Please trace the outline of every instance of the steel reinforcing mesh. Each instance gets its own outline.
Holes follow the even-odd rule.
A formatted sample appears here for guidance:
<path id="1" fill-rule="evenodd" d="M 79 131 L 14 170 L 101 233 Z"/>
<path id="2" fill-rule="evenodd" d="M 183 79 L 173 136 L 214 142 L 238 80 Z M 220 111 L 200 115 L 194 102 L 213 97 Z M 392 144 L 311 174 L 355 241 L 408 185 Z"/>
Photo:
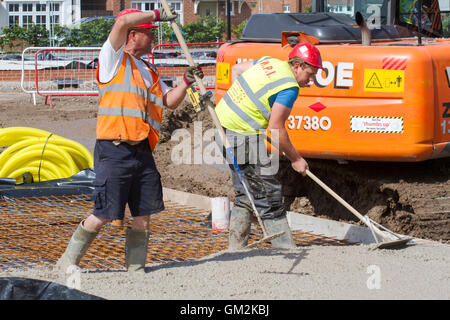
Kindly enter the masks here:
<path id="1" fill-rule="evenodd" d="M 75 195 L 71 196 L 8 198 L 0 198 L 0 270 L 13 268 L 50 267 L 54 265 L 65 249 L 78 224 L 92 212 L 92 203 L 89 195 Z M 147 263 L 161 263 L 193 260 L 205 257 L 226 249 L 228 244 L 228 232 L 211 230 L 211 222 L 208 218 L 209 212 L 192 206 L 188 206 L 166 201 L 166 210 L 151 216 Z M 105 225 L 91 245 L 81 262 L 80 267 L 90 269 L 124 269 L 124 251 L 126 227 L 131 225 L 128 211 L 123 226 Z M 327 237 L 309 232 L 293 231 L 294 240 L 298 246 L 319 245 L 348 245 L 348 242 Z M 263 235 L 257 223 L 253 223 L 249 243 L 262 239 Z M 270 247 L 270 244 L 260 244 L 259 247 Z"/>

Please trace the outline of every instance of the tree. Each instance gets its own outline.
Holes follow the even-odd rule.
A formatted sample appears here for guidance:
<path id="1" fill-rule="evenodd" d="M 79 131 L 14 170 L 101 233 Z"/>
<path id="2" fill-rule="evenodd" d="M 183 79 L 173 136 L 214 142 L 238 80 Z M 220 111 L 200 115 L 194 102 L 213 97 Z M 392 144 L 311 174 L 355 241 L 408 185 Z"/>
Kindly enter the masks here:
<path id="1" fill-rule="evenodd" d="M 47 45 L 49 40 L 49 31 L 44 27 L 46 26 L 32 24 L 34 25 L 29 25 L 28 27 L 23 30 L 24 41 L 26 41 L 27 45 L 34 46 L 38 47 Z"/>
<path id="2" fill-rule="evenodd" d="M 23 46 L 25 37 L 24 32 L 25 34 L 25 28 L 15 25 L 11 26 L 7 26 L 1 29 L 3 38 L 3 46 L 7 46 L 11 49 L 15 46 Z"/>
<path id="3" fill-rule="evenodd" d="M 100 18 L 100 19 L 87 23 L 81 25 L 80 30 L 80 39 L 79 46 L 101 46 L 106 41 L 111 30 L 113 26 L 114 22 L 113 20 L 109 20 L 104 18 Z"/>
<path id="4" fill-rule="evenodd" d="M 225 23 L 222 19 L 215 16 L 204 16 L 206 17 L 201 17 L 198 21 L 186 24 L 183 28 L 187 38 L 187 42 L 193 43 L 198 42 L 215 42 L 222 41 L 223 34 L 225 31 Z"/>
<path id="5" fill-rule="evenodd" d="M 236 39 L 240 39 L 242 35 L 244 29 L 247 22 L 247 19 L 243 21 L 237 26 L 236 27 L 232 27 L 232 32 Z"/>

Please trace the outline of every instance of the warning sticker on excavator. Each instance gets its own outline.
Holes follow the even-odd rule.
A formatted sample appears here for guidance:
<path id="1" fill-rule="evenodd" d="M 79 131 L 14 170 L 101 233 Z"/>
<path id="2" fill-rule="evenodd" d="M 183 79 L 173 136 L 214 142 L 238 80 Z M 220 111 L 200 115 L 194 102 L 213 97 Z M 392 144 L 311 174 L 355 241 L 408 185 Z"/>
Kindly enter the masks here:
<path id="1" fill-rule="evenodd" d="M 216 76 L 217 74 L 216 81 L 218 83 L 225 84 L 229 84 L 230 72 L 230 65 L 229 63 L 221 62 L 217 62 L 216 67 Z"/>
<path id="2" fill-rule="evenodd" d="M 351 132 L 365 132 L 388 133 L 403 133 L 403 117 L 395 117 L 357 116 L 351 116 Z"/>
<path id="3" fill-rule="evenodd" d="M 404 77 L 405 70 L 396 70 L 374 69 L 365 69 L 364 72 L 364 91 L 387 92 L 404 92 Z"/>

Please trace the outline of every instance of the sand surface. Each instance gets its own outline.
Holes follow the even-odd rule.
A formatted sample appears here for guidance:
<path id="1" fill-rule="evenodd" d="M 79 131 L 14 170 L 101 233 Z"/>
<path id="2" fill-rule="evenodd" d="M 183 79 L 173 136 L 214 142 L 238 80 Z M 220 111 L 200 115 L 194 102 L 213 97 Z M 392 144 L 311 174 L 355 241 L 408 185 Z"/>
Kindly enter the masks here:
<path id="1" fill-rule="evenodd" d="M 142 275 L 130 274 L 122 270 L 112 271 L 82 271 L 80 275 L 80 290 L 93 295 L 108 299 L 156 299 L 223 300 L 336 299 L 439 299 L 448 300 L 450 296 L 450 246 L 441 244 L 420 244 L 397 250 L 371 250 L 371 246 L 356 246 L 342 247 L 320 246 L 302 247 L 292 250 L 258 249 L 235 252 L 224 251 L 197 261 L 148 265 Z M 49 269 L 33 269 L 0 273 L 0 277 L 8 277 L 15 276 L 52 281 L 65 285 L 68 280 Z"/>

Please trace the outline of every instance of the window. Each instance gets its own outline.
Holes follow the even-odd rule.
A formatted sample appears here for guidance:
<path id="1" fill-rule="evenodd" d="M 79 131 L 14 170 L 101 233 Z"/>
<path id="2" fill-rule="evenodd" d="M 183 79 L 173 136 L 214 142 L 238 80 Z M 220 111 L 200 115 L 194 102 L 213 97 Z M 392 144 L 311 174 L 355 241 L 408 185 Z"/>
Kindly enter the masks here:
<path id="1" fill-rule="evenodd" d="M 46 4 L 38 4 L 40 3 L 36 4 L 36 11 L 43 12 L 47 11 L 46 10 Z"/>
<path id="2" fill-rule="evenodd" d="M 9 12 L 19 12 L 19 4 L 9 4 L 8 9 Z"/>
<path id="3" fill-rule="evenodd" d="M 290 13 L 291 12 L 290 9 L 290 5 L 283 5 L 283 13 Z"/>
<path id="4" fill-rule="evenodd" d="M 149 11 L 157 9 L 162 8 L 161 4 L 160 4 L 159 0 L 143 1 L 135 1 L 131 0 L 131 8 L 132 8 L 144 11 Z M 176 11 L 178 14 L 179 19 L 177 20 L 182 21 L 181 16 L 182 18 L 182 9 L 181 0 L 180 1 L 176 1 L 168 2 L 169 6 L 173 6 Z"/>
<path id="5" fill-rule="evenodd" d="M 177 12 L 181 10 L 181 3 L 179 2 L 169 2 L 169 5 L 174 7 L 174 8 Z"/>
<path id="6" fill-rule="evenodd" d="M 32 12 L 33 10 L 33 4 L 31 3 L 23 3 L 22 6 L 22 11 L 25 12 Z"/>
<path id="7" fill-rule="evenodd" d="M 151 11 L 157 9 L 161 7 L 159 4 L 160 3 L 150 2 L 145 2 L 147 3 L 142 3 L 142 7 L 141 5 L 142 9 L 143 7 L 142 11 Z M 171 5 L 170 2 L 169 5 Z"/>
<path id="8" fill-rule="evenodd" d="M 23 27 L 27 27 L 33 24 L 33 16 L 31 15 L 23 15 L 22 18 L 22 23 Z"/>
<path id="9" fill-rule="evenodd" d="M 46 16 L 44 15 L 37 15 L 36 18 L 36 24 L 39 25 L 44 25 L 45 27 L 46 23 Z"/>
<path id="10" fill-rule="evenodd" d="M 57 12 L 61 11 L 60 10 L 60 4 L 58 3 L 51 3 L 50 6 L 50 10 L 54 12 L 56 11 Z"/>
<path id="11" fill-rule="evenodd" d="M 230 1 L 231 6 L 230 10 L 230 14 L 232 17 L 235 13 L 234 12 L 234 1 Z M 228 3 L 229 2 L 225 1 L 225 16 L 226 16 L 228 12 L 227 9 L 228 11 L 227 7 Z"/>
<path id="12" fill-rule="evenodd" d="M 19 16 L 15 15 L 16 16 L 10 15 L 9 18 L 9 26 L 19 25 Z"/>
<path id="13" fill-rule="evenodd" d="M 59 24 L 59 15 L 52 15 L 54 16 L 50 16 L 50 24 L 54 25 L 55 24 Z"/>
<path id="14" fill-rule="evenodd" d="M 135 9 L 142 10 L 141 7 L 141 3 L 132 3 L 132 8 Z"/>

